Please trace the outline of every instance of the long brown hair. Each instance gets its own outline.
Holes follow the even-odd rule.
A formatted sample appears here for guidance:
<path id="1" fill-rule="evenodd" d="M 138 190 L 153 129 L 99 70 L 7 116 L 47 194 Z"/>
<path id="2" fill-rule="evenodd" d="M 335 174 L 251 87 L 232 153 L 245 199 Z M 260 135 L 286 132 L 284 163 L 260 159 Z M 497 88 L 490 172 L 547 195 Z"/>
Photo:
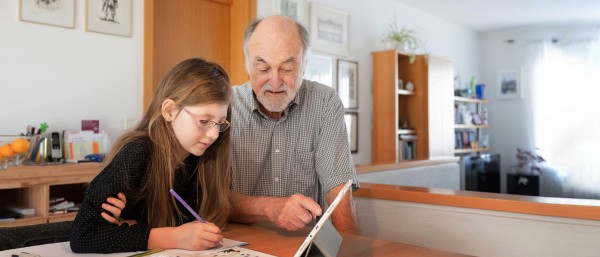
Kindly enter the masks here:
<path id="1" fill-rule="evenodd" d="M 177 155 L 182 149 L 175 135 L 171 125 L 165 120 L 161 113 L 162 104 L 165 99 L 172 99 L 178 108 L 191 105 L 221 103 L 229 105 L 227 118 L 230 123 L 232 92 L 228 77 L 224 70 L 217 64 L 197 58 L 191 58 L 183 61 L 174 66 L 162 79 L 156 89 L 153 99 L 137 127 L 132 131 L 125 133 L 114 146 L 105 163 L 107 165 L 126 144 L 140 138 L 149 137 L 152 142 L 151 150 L 147 172 L 147 180 L 141 189 L 134 189 L 133 193 L 135 198 L 142 198 L 146 200 L 147 221 L 151 227 L 158 227 L 175 226 L 182 223 L 182 212 L 177 207 L 176 201 L 168 192 L 174 185 L 175 171 L 183 166 Z M 201 217 L 221 227 L 225 226 L 231 209 L 227 196 L 231 180 L 230 171 L 232 156 L 230 129 L 220 133 L 218 138 L 205 152 L 201 158 L 197 169 L 198 173 L 197 188 L 202 188 L 201 206 L 199 212 Z"/>

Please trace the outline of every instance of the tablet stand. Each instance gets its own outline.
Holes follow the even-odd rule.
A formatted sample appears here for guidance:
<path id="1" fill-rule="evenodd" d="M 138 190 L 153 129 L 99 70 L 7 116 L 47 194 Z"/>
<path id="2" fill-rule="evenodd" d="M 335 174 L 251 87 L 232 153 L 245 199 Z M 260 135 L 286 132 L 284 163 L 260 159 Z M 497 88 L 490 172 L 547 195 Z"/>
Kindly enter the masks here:
<path id="1" fill-rule="evenodd" d="M 308 248 L 308 255 L 304 256 L 315 257 L 319 256 L 328 257 L 335 257 L 337 256 L 341 246 L 343 238 L 341 236 L 335 228 L 329 219 L 324 223 L 324 224 L 313 240 L 313 242 Z"/>

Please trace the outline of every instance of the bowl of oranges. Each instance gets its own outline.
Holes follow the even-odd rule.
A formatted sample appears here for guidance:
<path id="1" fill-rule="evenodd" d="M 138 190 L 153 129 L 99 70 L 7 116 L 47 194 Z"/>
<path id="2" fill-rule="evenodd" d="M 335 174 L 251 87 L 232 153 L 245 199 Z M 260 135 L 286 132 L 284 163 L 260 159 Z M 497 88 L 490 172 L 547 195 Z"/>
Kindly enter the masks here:
<path id="1" fill-rule="evenodd" d="M 16 166 L 22 164 L 31 146 L 29 138 L 25 136 L 0 136 L 0 170 L 6 170 L 10 166 Z"/>

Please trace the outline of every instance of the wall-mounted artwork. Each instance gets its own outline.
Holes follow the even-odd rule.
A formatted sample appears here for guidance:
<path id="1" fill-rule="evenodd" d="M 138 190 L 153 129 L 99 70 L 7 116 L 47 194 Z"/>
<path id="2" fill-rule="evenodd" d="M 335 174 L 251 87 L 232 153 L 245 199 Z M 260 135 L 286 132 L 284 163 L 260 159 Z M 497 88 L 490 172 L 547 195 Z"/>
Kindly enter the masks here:
<path id="1" fill-rule="evenodd" d="M 340 97 L 345 108 L 350 109 L 358 109 L 358 62 L 352 61 L 337 59 L 337 90 L 339 97 Z"/>
<path id="2" fill-rule="evenodd" d="M 521 70 L 517 68 L 513 69 L 500 70 L 498 73 L 498 90 L 497 99 L 517 99 L 522 98 L 523 92 L 523 86 L 521 80 Z"/>
<path id="3" fill-rule="evenodd" d="M 132 33 L 132 0 L 87 0 L 87 4 L 86 8 L 87 12 L 86 19 L 86 30 L 88 31 L 97 32 L 116 35 L 129 37 Z"/>
<path id="4" fill-rule="evenodd" d="M 333 82 L 333 62 L 331 57 L 312 54 L 309 54 L 307 58 L 307 64 L 305 68 L 304 78 L 309 80 L 316 81 L 320 83 L 328 86 L 333 87 L 332 80 Z"/>
<path id="5" fill-rule="evenodd" d="M 69 28 L 74 28 L 75 20 L 75 0 L 21 0 L 20 3 L 19 17 L 21 21 L 24 21 L 37 23 L 57 26 Z"/>
<path id="6" fill-rule="evenodd" d="M 348 50 L 349 14 L 317 4 L 311 3 L 310 22 L 311 43 L 314 50 L 344 56 L 348 56 Z"/>
<path id="7" fill-rule="evenodd" d="M 288 17 L 301 23 L 302 25 L 307 26 L 307 5 L 306 0 L 281 0 L 279 8 L 280 14 Z"/>

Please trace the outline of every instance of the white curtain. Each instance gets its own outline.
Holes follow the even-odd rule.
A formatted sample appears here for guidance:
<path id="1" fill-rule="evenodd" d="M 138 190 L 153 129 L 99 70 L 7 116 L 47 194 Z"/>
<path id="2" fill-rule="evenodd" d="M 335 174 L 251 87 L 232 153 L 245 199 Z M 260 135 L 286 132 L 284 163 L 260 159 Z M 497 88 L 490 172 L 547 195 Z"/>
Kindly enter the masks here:
<path id="1" fill-rule="evenodd" d="M 600 198 L 600 43 L 594 39 L 562 38 L 534 43 L 529 43 L 532 63 L 531 69 L 533 88 L 532 100 L 533 108 L 535 144 L 549 164 L 545 176 L 554 176 L 560 182 L 562 194 L 563 197 L 585 198 Z"/>

